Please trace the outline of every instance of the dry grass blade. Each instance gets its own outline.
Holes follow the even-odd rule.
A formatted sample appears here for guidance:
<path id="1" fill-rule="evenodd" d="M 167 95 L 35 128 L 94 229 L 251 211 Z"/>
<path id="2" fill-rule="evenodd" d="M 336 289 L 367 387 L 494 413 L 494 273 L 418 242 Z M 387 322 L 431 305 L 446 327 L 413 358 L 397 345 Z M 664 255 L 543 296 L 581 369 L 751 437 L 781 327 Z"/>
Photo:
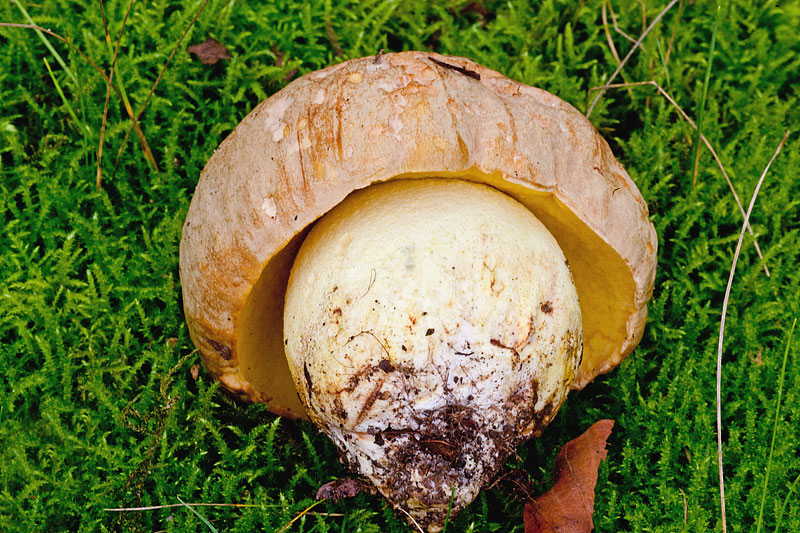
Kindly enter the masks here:
<path id="1" fill-rule="evenodd" d="M 722 443 L 721 386 L 722 355 L 724 336 L 724 330 L 729 298 L 736 267 L 740 253 L 746 228 L 748 226 L 753 207 L 761 186 L 769 169 L 779 154 L 790 133 L 787 131 L 778 146 L 775 152 L 765 168 L 754 190 L 740 233 L 734 255 L 723 301 L 717 355 L 716 392 L 717 438 L 719 475 L 720 507 L 723 533 L 727 533 L 725 503 Z"/>
<path id="2" fill-rule="evenodd" d="M 607 17 L 608 3 L 607 1 L 604 1 L 602 5 L 602 9 L 601 13 L 605 36 L 611 52 L 617 63 L 620 63 L 621 60 L 619 56 L 615 46 L 609 29 Z M 613 17 L 613 11 L 612 14 Z"/>
<path id="3" fill-rule="evenodd" d="M 400 507 L 397 507 L 398 510 L 408 517 L 408 518 L 420 533 L 425 533 L 421 526 L 420 525 L 413 517 L 413 516 L 406 511 Z"/>
<path id="4" fill-rule="evenodd" d="M 688 518 L 688 504 L 687 497 L 685 493 L 682 489 L 679 489 L 683 499 L 683 518 L 684 524 L 687 524 Z"/>
<path id="5" fill-rule="evenodd" d="M 608 82 L 610 84 L 622 70 L 627 62 L 643 41 L 644 39 L 663 17 L 679 0 L 671 0 L 669 4 L 660 12 L 649 26 L 645 30 L 626 55 L 609 79 Z M 588 119 L 596 104 L 604 93 L 604 90 L 600 90 L 589 107 L 585 115 Z"/>
<path id="6" fill-rule="evenodd" d="M 144 511 L 190 506 L 207 507 L 222 507 L 249 508 L 260 507 L 260 505 L 254 504 L 217 503 L 180 503 L 178 504 L 168 504 L 152 506 L 121 508 L 107 508 L 102 510 L 109 512 L 121 512 Z"/>
<path id="7" fill-rule="evenodd" d="M 591 88 L 590 91 L 617 88 L 625 88 L 649 85 L 655 87 L 659 92 L 681 115 L 686 122 L 690 124 L 692 128 L 697 129 L 697 125 L 667 92 L 656 82 L 652 80 L 646 81 L 614 84 Z M 701 134 L 700 139 L 709 150 L 723 175 L 729 188 L 732 193 L 741 215 L 745 219 L 745 211 L 733 184 L 718 155 L 706 137 Z M 753 237 L 753 243 L 760 260 L 763 260 L 763 255 L 753 230 L 748 221 L 746 225 L 748 231 Z M 763 268 L 767 277 L 770 277 L 770 271 L 765 263 Z"/>
<path id="8" fill-rule="evenodd" d="M 337 58 L 343 57 L 343 51 L 339 43 L 338 37 L 334 31 L 331 20 L 330 16 L 326 16 L 325 21 L 325 26 L 326 34 Z"/>
<path id="9" fill-rule="evenodd" d="M 603 23 L 604 31 L 609 48 L 618 65 L 621 61 L 613 41 L 608 24 L 607 15 L 607 11 L 610 10 L 614 24 L 616 30 L 627 38 L 629 38 L 629 36 L 620 30 L 616 25 L 616 19 L 610 5 L 610 2 L 604 1 L 602 5 L 601 15 Z M 632 89 L 628 88 L 629 96 L 633 99 Z"/>
<path id="10" fill-rule="evenodd" d="M 106 127 L 110 96 L 112 89 L 112 83 L 122 37 L 127 21 L 133 5 L 133 0 L 130 0 L 121 25 L 117 41 L 115 47 L 107 83 L 107 90 L 105 99 L 100 134 L 97 158 L 96 189 L 100 190 L 102 186 L 102 172 L 101 167 L 105 129 Z M 106 39 L 110 42 L 110 37 L 104 11 L 104 2 L 101 0 L 100 3 Z"/>
<path id="11" fill-rule="evenodd" d="M 668 64 L 669 60 L 677 34 L 683 9 L 683 0 L 680 0 L 673 30 L 667 49 L 665 56 L 665 64 Z"/>
<path id="12" fill-rule="evenodd" d="M 609 0 L 608 4 L 608 8 L 611 16 L 613 26 L 616 32 L 618 33 L 630 42 L 636 44 L 636 39 L 631 36 L 620 28 L 614 11 Z M 643 30 L 646 28 L 643 26 Z M 645 48 L 642 46 L 643 50 Z M 605 8 L 605 2 L 604 5 Z"/>
<path id="13" fill-rule="evenodd" d="M 302 511 L 278 531 L 278 533 L 282 533 L 290 528 L 292 524 L 311 511 L 313 508 L 327 500 L 320 500 L 315 502 Z"/>
<path id="14" fill-rule="evenodd" d="M 144 102 L 135 115 L 134 124 L 138 123 L 139 118 L 148 104 L 175 54 L 188 33 L 204 9 L 209 0 L 204 0 L 190 22 L 181 35 L 168 57 L 158 76 L 150 90 Z M 133 127 L 128 129 L 120 146 L 115 163 L 114 168 L 116 169 Z"/>

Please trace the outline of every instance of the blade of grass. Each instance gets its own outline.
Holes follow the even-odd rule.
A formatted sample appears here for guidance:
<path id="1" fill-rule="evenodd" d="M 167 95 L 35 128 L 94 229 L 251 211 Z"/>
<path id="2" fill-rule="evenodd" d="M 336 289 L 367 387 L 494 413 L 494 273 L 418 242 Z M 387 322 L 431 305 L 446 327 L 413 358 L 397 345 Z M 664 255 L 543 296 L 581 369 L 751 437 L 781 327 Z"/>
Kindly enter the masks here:
<path id="1" fill-rule="evenodd" d="M 709 53 L 700 104 L 697 114 L 697 129 L 695 139 L 695 152 L 693 176 L 693 188 L 697 183 L 697 178 L 699 166 L 700 148 L 700 138 L 702 126 L 702 122 L 712 67 L 719 19 L 721 10 L 719 5 L 717 5 L 717 11 L 709 49 Z"/>
<path id="2" fill-rule="evenodd" d="M 218 530 L 204 517 L 199 513 L 191 506 L 187 504 L 179 497 L 177 497 L 178 501 L 185 507 L 194 514 L 214 533 L 218 533 Z"/>
<path id="3" fill-rule="evenodd" d="M 91 135 L 91 130 L 87 125 L 83 93 L 81 85 L 75 73 L 73 73 L 61 56 L 52 45 L 41 30 L 36 30 L 37 34 L 56 61 L 75 85 L 78 91 L 82 119 L 79 123 L 84 125 L 86 129 L 82 129 L 84 149 L 89 147 Z M 17 0 L 12 0 L 19 10 L 27 22 L 32 25 L 36 25 L 34 21 L 22 4 Z"/>
<path id="4" fill-rule="evenodd" d="M 139 109 L 135 116 L 135 122 L 138 122 L 139 118 L 148 104 L 175 54 L 186 36 L 195 23 L 207 4 L 209 0 L 203 0 L 201 5 L 186 28 L 183 32 L 169 55 L 158 76 L 150 90 L 144 102 Z M 128 129 L 119 149 L 114 167 L 116 169 L 133 127 Z M 157 165 L 155 170 L 158 171 Z M 155 159 L 152 163 L 155 164 Z"/>
<path id="5" fill-rule="evenodd" d="M 725 504 L 722 441 L 722 423 L 721 390 L 722 356 L 725 322 L 731 289 L 736 267 L 740 253 L 746 228 L 748 223 L 759 191 L 769 169 L 780 152 L 791 131 L 787 131 L 764 170 L 753 193 L 737 243 L 723 300 L 717 356 L 716 388 L 717 435 L 719 478 L 720 502 L 720 508 L 723 533 L 727 532 Z"/>
<path id="6" fill-rule="evenodd" d="M 35 29 L 36 33 L 61 67 L 77 87 L 78 82 L 76 77 L 60 55 L 45 36 L 43 31 L 40 29 Z M 18 0 L 13 0 L 13 2 L 21 12 L 23 16 L 30 26 L 36 26 L 35 22 Z"/>
<path id="7" fill-rule="evenodd" d="M 652 80 L 647 81 L 613 84 L 600 87 L 591 88 L 590 91 L 614 88 L 623 88 L 650 85 L 655 87 L 659 92 L 681 115 L 688 124 L 693 128 L 697 128 L 696 124 L 668 93 L 656 82 Z M 721 171 L 726 182 L 733 195 L 736 204 L 743 218 L 745 217 L 744 209 L 734 186 L 720 158 L 706 137 L 701 134 L 701 139 L 712 155 Z M 754 232 L 748 221 L 747 226 L 748 231 L 753 237 L 753 244 L 759 258 L 763 261 L 763 255 Z M 766 277 L 770 277 L 770 271 L 765 263 L 763 267 Z"/>
<path id="8" fill-rule="evenodd" d="M 776 519 L 776 525 L 774 533 L 778 533 L 780 529 L 785 511 L 792 494 L 795 488 L 800 480 L 800 474 L 798 474 L 793 483 L 790 485 L 789 490 L 786 496 L 779 512 Z"/>
<path id="9" fill-rule="evenodd" d="M 636 50 L 641 44 L 647 35 L 658 23 L 663 17 L 679 0 L 671 0 L 669 4 L 662 10 L 645 30 L 620 63 L 616 69 L 609 78 L 608 83 L 610 84 L 622 70 L 627 62 Z M 600 90 L 590 105 L 585 115 L 588 119 L 596 104 L 605 92 L 604 90 Z"/>
<path id="10" fill-rule="evenodd" d="M 455 486 L 452 487 L 450 502 L 449 504 L 445 522 L 441 533 L 446 533 L 454 501 L 455 490 Z"/>
<path id="11" fill-rule="evenodd" d="M 61 87 L 61 86 L 52 70 L 47 58 L 42 58 L 52 81 L 63 103 L 76 126 L 81 132 L 85 134 L 89 131 L 87 126 L 80 121 L 76 115 L 69 101 L 66 97 Z"/>
<path id="12" fill-rule="evenodd" d="M 775 419 L 773 429 L 764 482 L 757 523 L 757 533 L 760 533 L 763 521 L 763 513 L 767 495 L 767 490 L 770 476 L 772 460 L 780 413 L 781 401 L 787 361 L 794 331 L 798 320 L 795 318 L 792 324 L 787 341 L 778 383 L 778 390 L 775 411 Z"/>
<path id="13" fill-rule="evenodd" d="M 670 87 L 671 84 L 665 56 L 662 48 L 660 39 L 657 39 L 656 43 L 657 45 L 657 49 L 662 66 L 665 76 L 666 86 Z"/>

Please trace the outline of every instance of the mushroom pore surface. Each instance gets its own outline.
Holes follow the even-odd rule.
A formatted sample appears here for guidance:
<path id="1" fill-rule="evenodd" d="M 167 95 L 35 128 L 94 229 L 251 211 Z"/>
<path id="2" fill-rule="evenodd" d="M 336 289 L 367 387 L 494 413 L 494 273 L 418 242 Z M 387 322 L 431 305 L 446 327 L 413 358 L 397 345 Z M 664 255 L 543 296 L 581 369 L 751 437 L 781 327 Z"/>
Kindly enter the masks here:
<path id="1" fill-rule="evenodd" d="M 555 414 L 565 398 L 581 360 L 582 336 L 579 302 L 565 258 L 554 238 L 532 213 L 514 199 L 488 186 L 457 179 L 394 180 L 357 191 L 318 221 L 307 236 L 293 264 L 286 295 L 284 322 L 286 354 L 297 390 L 311 420 L 336 443 L 349 467 L 370 479 L 382 494 L 433 532 L 442 527 L 454 487 L 453 513 L 466 506 L 495 474 L 520 442 L 539 433 Z"/>

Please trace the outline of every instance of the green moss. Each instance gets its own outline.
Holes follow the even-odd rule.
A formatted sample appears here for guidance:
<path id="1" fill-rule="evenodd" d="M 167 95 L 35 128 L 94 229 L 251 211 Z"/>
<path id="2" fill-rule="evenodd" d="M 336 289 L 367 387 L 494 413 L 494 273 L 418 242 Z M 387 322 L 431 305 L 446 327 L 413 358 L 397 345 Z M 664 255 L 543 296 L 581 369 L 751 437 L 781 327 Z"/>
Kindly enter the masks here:
<path id="1" fill-rule="evenodd" d="M 261 407 L 231 404 L 203 371 L 193 380 L 189 367 L 198 362 L 183 322 L 177 261 L 181 225 L 201 168 L 219 143 L 256 103 L 283 87 L 295 67 L 299 75 L 344 59 L 386 51 L 423 49 L 466 56 L 517 79 L 552 91 L 583 111 L 617 65 L 602 30 L 601 1 L 536 3 L 447 1 L 279 2 L 262 3 L 209 2 L 179 50 L 140 120 L 160 171 L 150 170 L 134 134 L 120 150 L 131 121 L 112 92 L 102 162 L 103 190 L 93 187 L 106 86 L 89 64 L 61 42 L 47 37 L 75 76 L 73 81 L 32 30 L 0 27 L 0 309 L 0 531 L 181 531 L 207 528 L 184 507 L 116 514 L 105 508 L 200 502 L 241 503 L 255 507 L 200 509 L 219 531 L 277 531 L 311 503 L 318 485 L 346 474 L 332 445 L 308 424 L 276 419 Z M 715 365 L 722 296 L 742 218 L 725 181 L 706 149 L 701 150 L 697 187 L 692 186 L 694 132 L 651 86 L 607 91 L 591 116 L 645 195 L 659 236 L 659 268 L 647 329 L 640 347 L 620 368 L 572 396 L 543 438 L 523 446 L 511 462 L 528 470 L 538 491 L 547 488 L 558 447 L 602 417 L 618 420 L 598 482 L 595 519 L 597 531 L 694 531 L 720 527 L 715 420 Z M 793 134 L 769 173 L 752 217 L 753 226 L 766 259 L 759 261 L 748 235 L 739 262 L 727 320 L 722 389 L 728 524 L 732 531 L 750 530 L 758 515 L 786 330 L 800 311 L 800 179 L 800 136 Z M 799 124 L 800 6 L 796 1 L 757 6 L 738 0 L 722 7 L 702 129 L 717 150 L 744 204 L 785 130 Z M 172 48 L 201 3 L 136 2 L 124 33 L 117 68 L 134 109 L 141 106 Z M 689 113 L 697 109 L 701 98 L 716 4 L 685 1 L 667 66 L 671 96 Z M 797 336 L 790 351 L 764 518 L 764 529 L 771 529 L 792 481 L 800 474 L 800 365 Z M 105 70 L 112 63 L 98 4 L 45 0 L 25 7 L 36 22 L 66 36 Z M 375 497 L 363 496 L 313 509 L 342 515 L 307 514 L 291 531 L 405 531 L 404 522 Z M 522 531 L 522 503 L 496 488 L 485 492 L 448 526 L 448 531 Z M 624 79 L 668 82 L 662 59 L 672 38 L 677 6 L 652 32 L 624 70 Z M 184 50 L 211 35 L 230 48 L 232 60 L 203 66 Z M 637 37 L 643 29 L 640 2 L 611 2 L 622 30 Z M 116 38 L 128 3 L 113 1 L 104 4 L 112 40 Z M 800 506 L 795 492 L 783 517 L 783 531 L 800 531 Z M 23 22 L 19 9 L 0 2 L 0 21 Z M 328 18 L 344 55 L 338 58 L 325 30 Z M 616 47 L 624 56 L 631 44 L 610 28 Z M 646 18 L 651 22 L 665 3 L 647 1 Z M 67 101 L 63 101 L 43 63 L 46 57 Z"/>

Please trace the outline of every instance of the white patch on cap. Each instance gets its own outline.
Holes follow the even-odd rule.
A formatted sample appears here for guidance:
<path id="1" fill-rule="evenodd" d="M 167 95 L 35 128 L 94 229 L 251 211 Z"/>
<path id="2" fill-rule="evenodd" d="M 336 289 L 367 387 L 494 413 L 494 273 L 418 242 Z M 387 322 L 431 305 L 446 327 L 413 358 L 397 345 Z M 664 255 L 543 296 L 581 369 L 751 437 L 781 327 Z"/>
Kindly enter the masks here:
<path id="1" fill-rule="evenodd" d="M 314 105 L 321 105 L 325 100 L 326 93 L 325 89 L 319 89 L 316 93 L 312 101 L 313 106 Z"/>
<path id="2" fill-rule="evenodd" d="M 263 200 L 261 207 L 262 211 L 269 217 L 273 219 L 276 217 L 277 211 L 277 206 L 275 200 L 270 195 Z"/>
<path id="3" fill-rule="evenodd" d="M 293 98 L 287 97 L 273 101 L 272 105 L 268 105 L 266 111 L 266 116 L 264 122 L 264 127 L 271 139 L 275 142 L 280 141 L 284 136 L 286 125 L 283 121 L 284 114 L 293 102 Z"/>
<path id="4" fill-rule="evenodd" d="M 399 134 L 403 127 L 403 123 L 398 116 L 390 116 L 388 123 L 388 127 L 387 131 L 391 134 L 399 137 Z"/>

